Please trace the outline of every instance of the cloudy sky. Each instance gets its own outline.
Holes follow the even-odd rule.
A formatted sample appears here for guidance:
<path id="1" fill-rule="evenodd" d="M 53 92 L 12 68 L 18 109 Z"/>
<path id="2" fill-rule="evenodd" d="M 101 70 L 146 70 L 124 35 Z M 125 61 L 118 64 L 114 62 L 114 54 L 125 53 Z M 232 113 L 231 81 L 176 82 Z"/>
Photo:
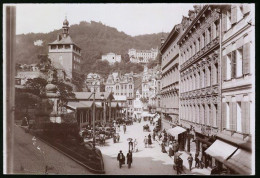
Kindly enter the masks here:
<path id="1" fill-rule="evenodd" d="M 143 34 L 147 34 L 163 32 L 170 32 L 174 25 L 181 22 L 182 16 L 187 16 L 189 9 L 193 9 L 193 4 L 16 4 L 17 9 L 16 10 L 17 18 L 16 33 L 19 34 L 34 32 L 35 33 L 41 32 L 45 33 L 62 28 L 62 23 L 66 15 L 70 25 L 75 24 L 79 24 L 80 21 L 88 21 L 86 22 L 94 21 L 101 22 L 106 25 L 117 28 L 120 31 L 122 31 L 129 35 L 133 36 Z"/>

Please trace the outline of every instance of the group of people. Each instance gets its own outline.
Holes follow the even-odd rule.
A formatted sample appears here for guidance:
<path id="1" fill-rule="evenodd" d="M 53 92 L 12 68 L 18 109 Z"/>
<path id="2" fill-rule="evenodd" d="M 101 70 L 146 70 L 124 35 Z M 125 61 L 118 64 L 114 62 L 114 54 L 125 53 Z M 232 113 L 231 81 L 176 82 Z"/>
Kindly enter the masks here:
<path id="1" fill-rule="evenodd" d="M 134 152 L 138 152 L 138 143 L 136 139 L 135 139 L 133 143 L 131 138 L 128 144 L 129 145 L 129 149 L 131 152 L 136 151 Z"/>
<path id="2" fill-rule="evenodd" d="M 123 153 L 122 154 L 122 150 L 120 150 L 120 152 L 118 154 L 117 159 L 119 162 L 119 168 L 121 168 L 124 163 L 125 165 L 125 157 Z M 131 165 L 133 161 L 132 154 L 132 153 L 129 149 L 129 152 L 127 154 L 127 160 L 128 168 L 131 168 Z"/>
<path id="3" fill-rule="evenodd" d="M 145 148 L 150 147 L 148 146 L 152 145 L 152 141 L 150 133 L 147 138 L 147 136 L 145 136 L 144 140 Z"/>

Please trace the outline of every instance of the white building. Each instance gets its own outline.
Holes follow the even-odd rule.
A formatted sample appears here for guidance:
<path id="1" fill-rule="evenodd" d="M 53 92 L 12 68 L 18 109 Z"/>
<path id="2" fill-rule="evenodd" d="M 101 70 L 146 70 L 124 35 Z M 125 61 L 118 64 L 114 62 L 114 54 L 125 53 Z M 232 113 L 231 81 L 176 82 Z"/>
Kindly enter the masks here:
<path id="1" fill-rule="evenodd" d="M 112 64 L 116 62 L 121 62 L 121 55 L 118 55 L 114 53 L 109 53 L 105 55 L 102 55 L 102 61 L 108 60 L 107 61 L 111 64 Z"/>
<path id="2" fill-rule="evenodd" d="M 153 49 L 153 48 L 149 50 L 143 50 L 129 49 L 129 50 L 128 54 L 131 62 L 136 63 L 148 63 L 150 59 L 151 60 L 154 60 L 156 57 L 158 53 L 158 47 L 157 49 Z"/>
<path id="3" fill-rule="evenodd" d="M 133 103 L 134 110 L 133 115 L 133 117 L 137 118 L 141 118 L 143 105 L 142 101 L 139 99 L 143 96 L 141 94 L 142 92 L 138 90 L 136 92 L 136 97 Z"/>

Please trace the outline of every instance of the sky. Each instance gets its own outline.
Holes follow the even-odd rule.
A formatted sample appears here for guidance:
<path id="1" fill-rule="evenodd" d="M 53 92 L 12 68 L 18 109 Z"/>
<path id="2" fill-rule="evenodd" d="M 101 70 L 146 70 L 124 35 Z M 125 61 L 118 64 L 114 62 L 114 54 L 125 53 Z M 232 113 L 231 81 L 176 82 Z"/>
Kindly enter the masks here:
<path id="1" fill-rule="evenodd" d="M 122 31 L 127 34 L 132 36 L 155 33 L 166 32 L 170 32 L 175 25 L 181 22 L 183 16 L 188 16 L 188 10 L 193 9 L 193 4 L 173 4 L 168 3 L 156 4 L 130 4 L 124 3 L 126 4 L 16 4 L 16 34 L 24 34 L 32 32 L 35 33 L 47 33 L 61 28 L 66 15 L 70 25 L 78 24 L 82 21 L 86 21 L 88 22 L 93 21 L 100 22 L 108 26 L 114 27 L 118 29 L 118 31 Z"/>

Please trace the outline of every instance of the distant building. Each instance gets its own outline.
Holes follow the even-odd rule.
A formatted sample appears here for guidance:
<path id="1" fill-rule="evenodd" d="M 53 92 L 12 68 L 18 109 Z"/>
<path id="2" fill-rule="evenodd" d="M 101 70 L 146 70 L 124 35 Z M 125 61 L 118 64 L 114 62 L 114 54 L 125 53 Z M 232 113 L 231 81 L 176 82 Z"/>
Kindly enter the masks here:
<path id="1" fill-rule="evenodd" d="M 143 104 L 141 100 L 140 100 L 142 96 L 141 93 L 142 93 L 141 88 L 139 89 L 137 89 L 135 93 L 135 99 L 133 101 L 133 106 L 134 110 L 133 115 L 134 118 L 141 118 L 142 113 L 143 109 Z"/>
<path id="2" fill-rule="evenodd" d="M 39 71 L 17 71 L 17 74 L 15 78 L 15 84 L 18 85 L 25 85 L 25 83 L 26 83 L 28 79 L 41 78 L 46 78 L 46 76 L 42 73 Z"/>
<path id="3" fill-rule="evenodd" d="M 128 98 L 133 98 L 134 92 L 134 88 L 133 73 L 130 73 L 122 75 L 117 72 L 116 72 L 109 75 L 105 85 L 105 91 L 108 92 L 113 92 L 115 96 L 116 95 L 124 95 Z"/>
<path id="4" fill-rule="evenodd" d="M 121 55 L 118 55 L 114 53 L 109 53 L 105 55 L 102 55 L 102 61 L 106 61 L 105 60 L 109 62 L 111 64 L 112 64 L 116 62 L 121 62 Z"/>
<path id="5" fill-rule="evenodd" d="M 100 92 L 101 91 L 100 87 L 101 89 L 101 84 L 103 84 L 104 80 L 99 74 L 93 73 L 89 73 L 87 76 L 85 82 L 87 90 L 88 89 L 92 92 L 94 91 L 94 87 L 96 92 Z"/>
<path id="6" fill-rule="evenodd" d="M 158 53 L 158 47 L 157 49 L 153 49 L 153 48 L 149 50 L 141 50 L 133 49 L 129 49 L 128 54 L 131 62 L 134 63 L 148 63 L 150 59 L 151 60 L 155 60 L 156 57 Z"/>
<path id="7" fill-rule="evenodd" d="M 69 79 L 73 79 L 77 81 L 78 81 L 80 76 L 82 59 L 81 54 L 81 48 L 73 42 L 70 36 L 69 35 L 69 23 L 66 18 L 63 24 L 63 30 L 62 34 L 58 34 L 57 38 L 54 42 L 50 43 L 49 44 L 49 52 L 48 54 L 53 66 L 58 69 L 61 69 L 65 71 Z"/>

